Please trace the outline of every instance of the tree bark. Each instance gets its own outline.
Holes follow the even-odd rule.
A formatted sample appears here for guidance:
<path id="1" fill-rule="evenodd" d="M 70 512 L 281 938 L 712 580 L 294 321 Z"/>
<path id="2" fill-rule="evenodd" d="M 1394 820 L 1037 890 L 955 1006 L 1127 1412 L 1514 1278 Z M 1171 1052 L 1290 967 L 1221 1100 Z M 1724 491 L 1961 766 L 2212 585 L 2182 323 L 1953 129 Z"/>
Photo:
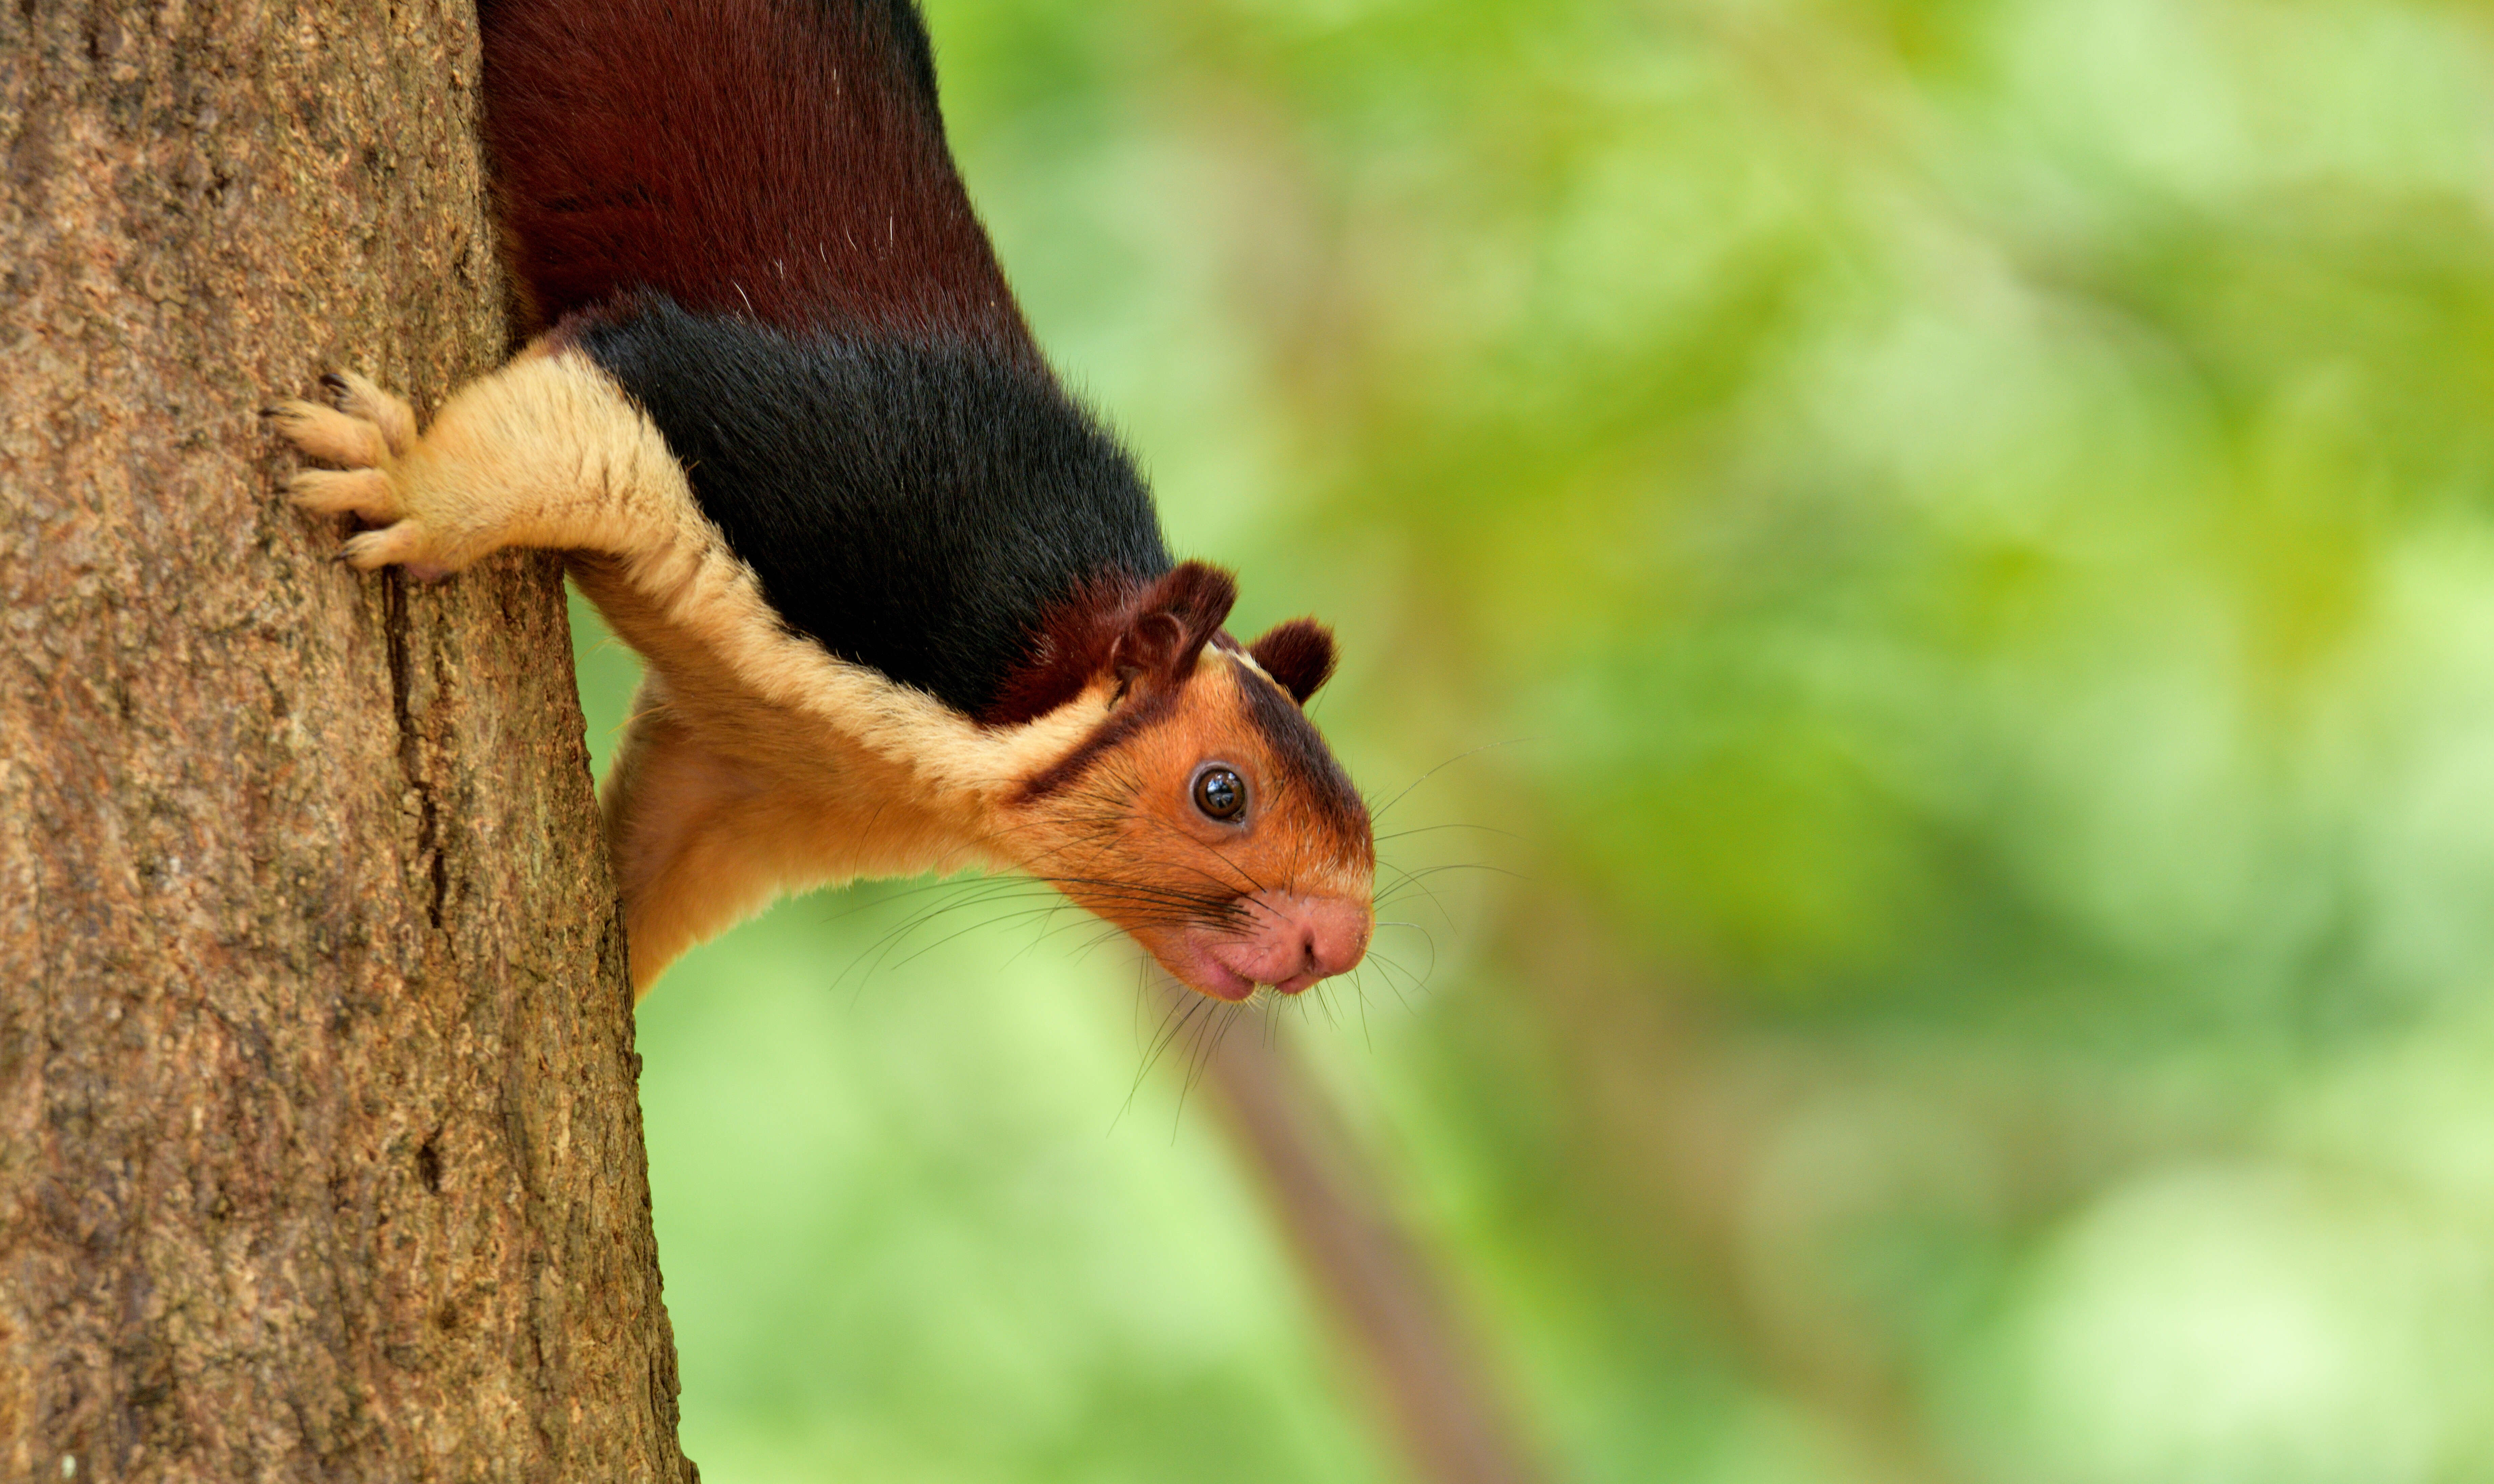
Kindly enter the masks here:
<path id="1" fill-rule="evenodd" d="M 15 0 L 0 9 L 0 1478 L 690 1480 L 676 1439 L 675 1360 L 654 1260 L 622 935 L 596 826 L 555 560 L 503 556 L 436 589 L 332 565 L 338 531 L 291 512 L 271 491 L 282 458 L 255 415 L 271 394 L 304 394 L 330 365 L 359 367 L 427 406 L 503 352 L 502 291 L 477 150 L 474 16 L 458 0 L 335 6 L 254 0 L 100 4 Z"/>

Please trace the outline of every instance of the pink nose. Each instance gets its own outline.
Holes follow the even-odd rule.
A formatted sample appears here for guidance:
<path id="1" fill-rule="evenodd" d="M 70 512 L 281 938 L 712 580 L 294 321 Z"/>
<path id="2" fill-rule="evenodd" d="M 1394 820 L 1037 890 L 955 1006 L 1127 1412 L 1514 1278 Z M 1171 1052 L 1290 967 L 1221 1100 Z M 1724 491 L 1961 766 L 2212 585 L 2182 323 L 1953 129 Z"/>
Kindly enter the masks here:
<path id="1" fill-rule="evenodd" d="M 1368 904 L 1328 896 L 1306 896 L 1290 893 L 1261 893 L 1247 900 L 1250 917 L 1245 933 L 1211 950 L 1214 957 L 1227 968 L 1256 984 L 1271 984 L 1282 994 L 1295 994 L 1323 980 L 1351 970 L 1362 959 L 1373 925 Z"/>

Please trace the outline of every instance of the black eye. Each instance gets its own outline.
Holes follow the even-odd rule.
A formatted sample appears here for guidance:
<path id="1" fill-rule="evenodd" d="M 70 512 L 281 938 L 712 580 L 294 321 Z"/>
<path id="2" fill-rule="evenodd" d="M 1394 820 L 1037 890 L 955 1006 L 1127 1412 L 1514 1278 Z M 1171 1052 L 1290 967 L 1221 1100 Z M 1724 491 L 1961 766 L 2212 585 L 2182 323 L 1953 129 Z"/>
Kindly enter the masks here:
<path id="1" fill-rule="evenodd" d="M 1215 764 L 1201 772 L 1194 782 L 1193 795 L 1198 809 L 1212 819 L 1226 821 L 1236 819 L 1245 809 L 1247 795 L 1245 782 L 1234 770 Z"/>

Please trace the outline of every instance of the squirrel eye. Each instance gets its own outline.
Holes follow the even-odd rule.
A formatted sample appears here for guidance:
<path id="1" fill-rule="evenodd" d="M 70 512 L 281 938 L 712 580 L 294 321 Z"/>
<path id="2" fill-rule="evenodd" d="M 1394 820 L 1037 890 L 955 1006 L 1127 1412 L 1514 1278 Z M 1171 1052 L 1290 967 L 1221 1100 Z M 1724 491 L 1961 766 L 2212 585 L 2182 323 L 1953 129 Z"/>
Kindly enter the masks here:
<path id="1" fill-rule="evenodd" d="M 1233 769 L 1216 765 L 1198 773 L 1193 789 L 1194 803 L 1202 813 L 1215 820 L 1228 821 L 1236 819 L 1244 810 L 1247 792 L 1245 782 Z"/>

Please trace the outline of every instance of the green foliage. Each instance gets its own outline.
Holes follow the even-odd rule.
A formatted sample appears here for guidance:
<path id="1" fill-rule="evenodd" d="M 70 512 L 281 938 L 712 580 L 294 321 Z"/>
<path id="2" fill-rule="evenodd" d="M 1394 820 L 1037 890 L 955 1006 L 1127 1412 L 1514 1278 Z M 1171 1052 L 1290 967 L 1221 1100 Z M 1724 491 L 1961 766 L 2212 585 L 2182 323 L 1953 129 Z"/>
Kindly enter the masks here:
<path id="1" fill-rule="evenodd" d="M 1310 610 L 1338 623 L 1347 663 L 1318 714 L 1379 797 L 1459 755 L 1390 812 L 1388 845 L 1400 868 L 1470 865 L 1399 890 L 1378 966 L 1301 1017 L 1325 1069 L 1455 1276 L 1563 1479 L 2378 1483 L 2494 1477 L 2494 31 L 2473 7 L 2327 0 L 1740 0 L 1647 6 L 1336 0 L 1262 5 L 933 3 L 956 146 L 1047 346 L 1147 457 L 1178 544 L 1242 569 L 1241 628 Z M 835 979 L 896 917 L 826 924 L 846 898 L 788 909 L 671 976 L 643 1018 L 658 1220 L 684 1352 L 689 1446 L 724 1477 L 1356 1479 L 1385 1471 L 1358 1399 L 1206 1125 L 1159 1073 L 1118 1117 L 1139 1065 L 1118 947 L 1083 958 L 999 924 L 913 967 Z"/>

